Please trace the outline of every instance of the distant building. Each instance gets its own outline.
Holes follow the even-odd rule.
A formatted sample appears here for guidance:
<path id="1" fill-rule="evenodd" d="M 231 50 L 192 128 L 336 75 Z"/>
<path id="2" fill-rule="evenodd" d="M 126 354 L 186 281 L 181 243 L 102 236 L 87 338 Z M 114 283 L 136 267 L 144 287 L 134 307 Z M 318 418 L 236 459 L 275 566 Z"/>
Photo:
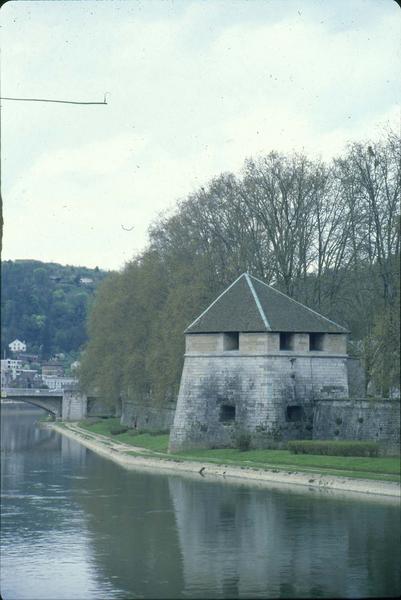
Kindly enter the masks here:
<path id="1" fill-rule="evenodd" d="M 12 379 L 16 379 L 17 374 L 22 368 L 22 361 L 9 358 L 5 359 L 1 359 L 1 373 L 6 372 L 11 373 L 12 377 Z"/>
<path id="2" fill-rule="evenodd" d="M 25 341 L 21 341 L 17 339 L 16 339 L 9 344 L 10 351 L 14 353 L 19 352 L 25 352 L 27 347 Z"/>
<path id="3" fill-rule="evenodd" d="M 26 388 L 32 388 L 39 387 L 42 382 L 40 375 L 36 369 L 21 369 L 18 373 L 13 383 L 13 387 Z"/>
<path id="4" fill-rule="evenodd" d="M 42 377 L 47 377 L 45 376 L 54 377 L 63 377 L 64 375 L 64 368 L 62 364 L 54 362 L 50 362 L 48 363 L 44 363 L 42 366 Z"/>
<path id="5" fill-rule="evenodd" d="M 79 280 L 80 283 L 86 285 L 93 283 L 93 279 L 91 278 L 85 277 L 81 277 Z"/>
<path id="6" fill-rule="evenodd" d="M 51 390 L 61 390 L 68 386 L 77 384 L 78 380 L 75 378 L 68 377 L 46 376 L 42 376 L 42 380 L 45 385 Z"/>
<path id="7" fill-rule="evenodd" d="M 24 362 L 24 363 L 28 363 L 39 362 L 39 356 L 35 354 L 30 354 L 23 352 L 19 353 L 16 353 L 16 358 Z"/>
<path id="8" fill-rule="evenodd" d="M 1 388 L 4 388 L 9 387 L 12 380 L 12 375 L 11 371 L 7 371 L 2 369 L 1 372 Z"/>
<path id="9" fill-rule="evenodd" d="M 22 368 L 22 361 L 8 358 L 9 359 L 1 359 L 1 386 L 6 387 L 16 380 Z"/>

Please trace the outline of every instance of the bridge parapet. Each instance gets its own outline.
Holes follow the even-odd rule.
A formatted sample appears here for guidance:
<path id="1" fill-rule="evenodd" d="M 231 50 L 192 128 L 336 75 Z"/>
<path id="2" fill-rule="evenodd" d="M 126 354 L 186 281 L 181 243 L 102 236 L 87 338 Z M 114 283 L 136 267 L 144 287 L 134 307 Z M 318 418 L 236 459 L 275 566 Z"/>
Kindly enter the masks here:
<path id="1" fill-rule="evenodd" d="M 29 393 L 17 394 L 15 393 L 6 395 L 2 394 L 2 400 L 5 398 L 24 402 L 43 409 L 55 417 L 59 419 L 62 413 L 62 409 L 63 397 L 59 395 L 39 394 L 33 394 L 31 389 Z"/>
<path id="2" fill-rule="evenodd" d="M 31 388 L 2 388 L 1 393 L 1 398 L 12 398 L 16 399 L 26 397 L 32 397 L 36 398 L 47 397 L 63 397 L 63 390 L 54 390 Z"/>
<path id="3" fill-rule="evenodd" d="M 76 421 L 84 419 L 88 414 L 92 416 L 109 417 L 115 415 L 115 409 L 100 398 L 92 397 L 88 401 L 87 397 L 76 385 L 66 387 L 62 390 L 53 390 L 17 388 L 3 388 L 1 394 L 2 398 L 12 399 L 26 402 L 44 409 L 52 414 L 58 419 L 62 419 L 68 421 Z"/>
<path id="4" fill-rule="evenodd" d="M 43 409 L 50 413 L 57 419 L 62 418 L 66 420 L 79 420 L 85 417 L 87 404 L 86 396 L 82 394 L 79 390 L 55 390 L 16 388 L 3 388 L 0 396 L 4 398 L 22 401 L 33 405 Z"/>

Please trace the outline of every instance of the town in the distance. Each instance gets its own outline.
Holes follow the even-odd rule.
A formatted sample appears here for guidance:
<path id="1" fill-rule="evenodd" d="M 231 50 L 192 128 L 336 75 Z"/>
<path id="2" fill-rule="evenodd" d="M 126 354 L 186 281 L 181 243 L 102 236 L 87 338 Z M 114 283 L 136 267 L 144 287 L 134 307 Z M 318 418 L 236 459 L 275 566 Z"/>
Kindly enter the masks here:
<path id="1" fill-rule="evenodd" d="M 39 355 L 29 351 L 29 344 L 16 338 L 8 346 L 10 355 L 1 359 L 1 388 L 13 388 L 61 390 L 78 382 L 76 375 L 80 363 L 76 360 L 68 365 L 68 359 L 64 353 L 56 353 L 47 361 L 40 359 Z"/>

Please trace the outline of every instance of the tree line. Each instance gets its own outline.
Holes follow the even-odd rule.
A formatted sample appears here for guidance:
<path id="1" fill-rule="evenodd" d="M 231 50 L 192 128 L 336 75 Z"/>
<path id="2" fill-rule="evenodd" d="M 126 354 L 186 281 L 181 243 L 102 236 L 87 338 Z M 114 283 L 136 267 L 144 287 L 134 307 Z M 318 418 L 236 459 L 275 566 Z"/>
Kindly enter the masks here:
<path id="1" fill-rule="evenodd" d="M 276 152 L 246 160 L 240 175 L 223 173 L 179 202 L 173 211 L 160 216 L 150 228 L 148 248 L 128 262 L 122 271 L 109 275 L 99 287 L 88 321 L 89 341 L 83 355 L 80 379 L 85 389 L 95 389 L 113 402 L 122 396 L 160 403 L 176 398 L 183 361 L 185 327 L 242 272 L 248 272 L 351 330 L 349 353 L 362 359 L 371 390 L 386 397 L 399 382 L 399 297 L 400 214 L 399 210 L 401 162 L 400 137 L 389 131 L 375 142 L 349 144 L 343 154 L 328 162 L 310 158 L 303 153 L 281 154 Z"/>

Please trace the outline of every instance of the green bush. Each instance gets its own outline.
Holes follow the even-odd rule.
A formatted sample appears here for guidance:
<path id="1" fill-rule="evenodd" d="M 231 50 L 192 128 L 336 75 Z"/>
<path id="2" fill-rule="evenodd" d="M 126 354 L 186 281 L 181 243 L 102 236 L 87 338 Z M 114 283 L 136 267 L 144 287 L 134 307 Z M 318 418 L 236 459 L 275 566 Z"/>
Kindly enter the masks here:
<path id="1" fill-rule="evenodd" d="M 128 432 L 128 434 L 132 436 L 136 436 L 140 434 L 140 431 L 137 429 L 129 429 Z"/>
<path id="2" fill-rule="evenodd" d="M 128 431 L 128 428 L 124 426 L 112 426 L 109 430 L 112 435 L 116 435 L 124 433 Z"/>
<path id="3" fill-rule="evenodd" d="M 157 436 L 169 434 L 171 432 L 167 429 L 168 430 L 158 430 L 142 429 L 136 428 L 138 429 L 129 429 L 128 433 L 133 436 L 143 434 L 147 434 L 151 436 Z"/>
<path id="4" fill-rule="evenodd" d="M 170 430 L 168 429 L 162 429 L 160 430 L 153 430 L 149 431 L 149 435 L 154 436 L 165 435 L 170 433 Z"/>
<path id="5" fill-rule="evenodd" d="M 378 443 L 371 441 L 344 441 L 322 440 L 294 440 L 287 443 L 288 451 L 294 454 L 309 454 L 335 456 L 378 456 L 379 452 L 379 447 Z"/>

